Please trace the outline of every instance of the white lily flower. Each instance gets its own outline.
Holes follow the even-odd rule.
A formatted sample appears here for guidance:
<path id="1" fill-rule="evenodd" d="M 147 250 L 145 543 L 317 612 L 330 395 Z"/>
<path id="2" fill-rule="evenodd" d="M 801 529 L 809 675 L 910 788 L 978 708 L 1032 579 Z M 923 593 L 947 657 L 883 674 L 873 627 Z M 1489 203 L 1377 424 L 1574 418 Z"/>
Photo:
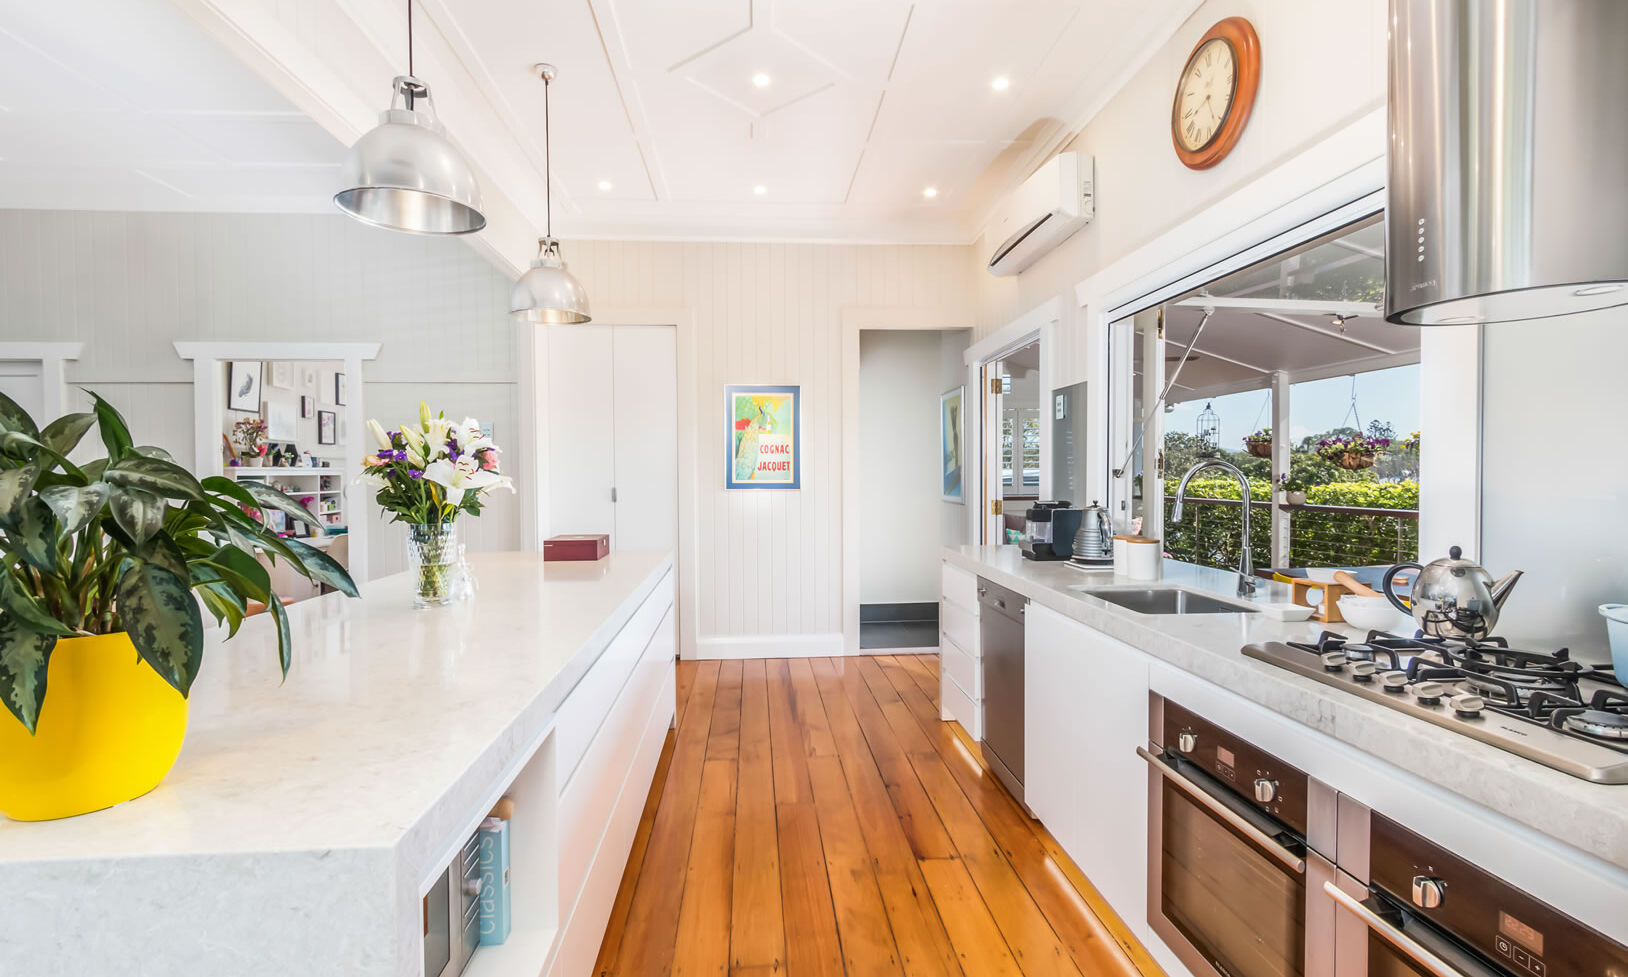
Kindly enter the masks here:
<path id="1" fill-rule="evenodd" d="M 381 450 L 390 450 L 393 446 L 385 430 L 375 419 L 369 419 L 367 423 L 368 429 L 373 435 L 378 445 Z"/>

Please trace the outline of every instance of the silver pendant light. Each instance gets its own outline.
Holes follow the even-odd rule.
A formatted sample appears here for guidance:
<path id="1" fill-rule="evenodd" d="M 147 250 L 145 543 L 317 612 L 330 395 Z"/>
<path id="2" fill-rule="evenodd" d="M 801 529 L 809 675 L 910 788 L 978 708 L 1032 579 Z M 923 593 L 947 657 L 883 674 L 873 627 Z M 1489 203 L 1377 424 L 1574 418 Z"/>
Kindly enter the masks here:
<path id="1" fill-rule="evenodd" d="M 367 224 L 411 233 L 456 235 L 477 232 L 486 226 L 478 183 L 468 162 L 450 143 L 436 115 L 428 85 L 413 75 L 412 0 L 408 0 L 408 75 L 395 77 L 390 107 L 379 116 L 380 124 L 364 135 L 350 148 L 342 171 L 341 190 L 333 196 L 337 206 L 347 214 Z"/>
<path id="2" fill-rule="evenodd" d="M 551 152 L 548 93 L 550 83 L 557 76 L 553 65 L 537 64 L 534 69 L 545 84 L 545 187 L 546 217 L 545 236 L 538 241 L 538 253 L 529 270 L 516 282 L 511 293 L 511 315 L 521 321 L 542 324 L 577 324 L 591 321 L 587 293 L 581 284 L 567 269 L 561 257 L 559 242 L 552 237 L 551 216 Z"/>

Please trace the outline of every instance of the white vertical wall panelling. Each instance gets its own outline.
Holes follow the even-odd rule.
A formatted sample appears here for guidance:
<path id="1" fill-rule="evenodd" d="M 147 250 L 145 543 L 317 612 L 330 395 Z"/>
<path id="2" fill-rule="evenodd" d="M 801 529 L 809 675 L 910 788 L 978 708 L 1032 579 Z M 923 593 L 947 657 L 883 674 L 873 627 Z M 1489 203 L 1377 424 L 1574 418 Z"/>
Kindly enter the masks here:
<path id="1" fill-rule="evenodd" d="M 857 306 L 916 307 L 926 305 L 966 313 L 972 296 L 965 247 L 567 241 L 572 269 L 593 297 L 599 321 L 662 324 L 673 319 L 627 318 L 618 308 L 682 309 L 687 318 L 679 327 L 680 386 L 681 498 L 693 492 L 693 508 L 681 508 L 681 535 L 692 530 L 695 610 L 683 633 L 697 636 L 686 656 L 842 653 L 842 311 Z M 725 441 L 722 387 L 733 382 L 799 384 L 803 392 L 803 487 L 799 492 L 723 491 Z M 938 326 L 967 324 L 940 320 Z"/>
<path id="2" fill-rule="evenodd" d="M 500 443 L 523 465 L 525 446 L 518 442 L 516 338 L 507 316 L 508 281 L 462 242 L 385 232 L 333 215 L 245 215 L 34 211 L 0 211 L 0 342 L 78 341 L 84 346 L 83 356 L 66 367 L 69 385 L 94 389 L 127 414 L 140 441 L 169 447 L 184 464 L 194 465 L 192 365 L 175 355 L 173 341 L 301 342 L 379 342 L 382 351 L 362 382 L 352 382 L 349 431 L 360 434 L 358 419 L 373 415 L 388 425 L 415 415 L 420 398 L 461 417 L 469 413 L 496 424 Z M 484 514 L 465 528 L 470 549 L 514 549 L 518 544 L 518 505 L 502 492 Z M 369 549 L 375 574 L 404 565 L 399 530 L 383 529 L 376 508 L 364 507 L 377 526 Z M 83 288 L 86 268 L 94 268 L 105 288 Z M 74 389 L 68 409 L 82 409 L 89 400 Z"/>

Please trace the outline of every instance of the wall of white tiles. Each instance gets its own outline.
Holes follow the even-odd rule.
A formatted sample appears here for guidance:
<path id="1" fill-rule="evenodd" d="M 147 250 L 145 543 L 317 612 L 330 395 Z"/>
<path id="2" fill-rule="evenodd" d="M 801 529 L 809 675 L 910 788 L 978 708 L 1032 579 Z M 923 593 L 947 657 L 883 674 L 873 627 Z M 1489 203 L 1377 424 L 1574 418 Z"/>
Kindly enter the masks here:
<path id="1" fill-rule="evenodd" d="M 85 353 L 67 369 L 69 384 L 95 390 L 125 412 L 139 441 L 165 446 L 187 465 L 193 461 L 192 364 L 176 356 L 173 341 L 379 342 L 380 358 L 365 365 L 359 388 L 365 412 L 388 425 L 415 415 L 420 398 L 457 416 L 472 415 L 495 424 L 500 444 L 518 436 L 516 333 L 506 314 L 509 282 L 462 241 L 412 236 L 370 228 L 338 215 L 246 215 L 31 211 L 0 211 L 0 341 L 82 341 Z M 518 541 L 518 505 L 504 493 L 464 529 L 470 550 L 513 549 Z M 370 567 L 375 577 L 404 568 L 400 530 L 376 528 L 370 538 Z"/>

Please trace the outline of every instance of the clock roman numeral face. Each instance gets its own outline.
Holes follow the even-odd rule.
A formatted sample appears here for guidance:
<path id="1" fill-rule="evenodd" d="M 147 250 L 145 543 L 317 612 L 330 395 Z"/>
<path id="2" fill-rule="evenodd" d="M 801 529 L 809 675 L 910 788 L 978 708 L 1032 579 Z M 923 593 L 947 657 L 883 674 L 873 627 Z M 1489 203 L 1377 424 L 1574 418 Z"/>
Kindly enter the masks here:
<path id="1" fill-rule="evenodd" d="M 1194 54 L 1183 75 L 1177 101 L 1176 136 L 1181 146 L 1190 151 L 1202 149 L 1216 136 L 1228 116 L 1234 95 L 1237 72 L 1236 60 L 1232 46 L 1220 37 L 1206 43 Z"/>

